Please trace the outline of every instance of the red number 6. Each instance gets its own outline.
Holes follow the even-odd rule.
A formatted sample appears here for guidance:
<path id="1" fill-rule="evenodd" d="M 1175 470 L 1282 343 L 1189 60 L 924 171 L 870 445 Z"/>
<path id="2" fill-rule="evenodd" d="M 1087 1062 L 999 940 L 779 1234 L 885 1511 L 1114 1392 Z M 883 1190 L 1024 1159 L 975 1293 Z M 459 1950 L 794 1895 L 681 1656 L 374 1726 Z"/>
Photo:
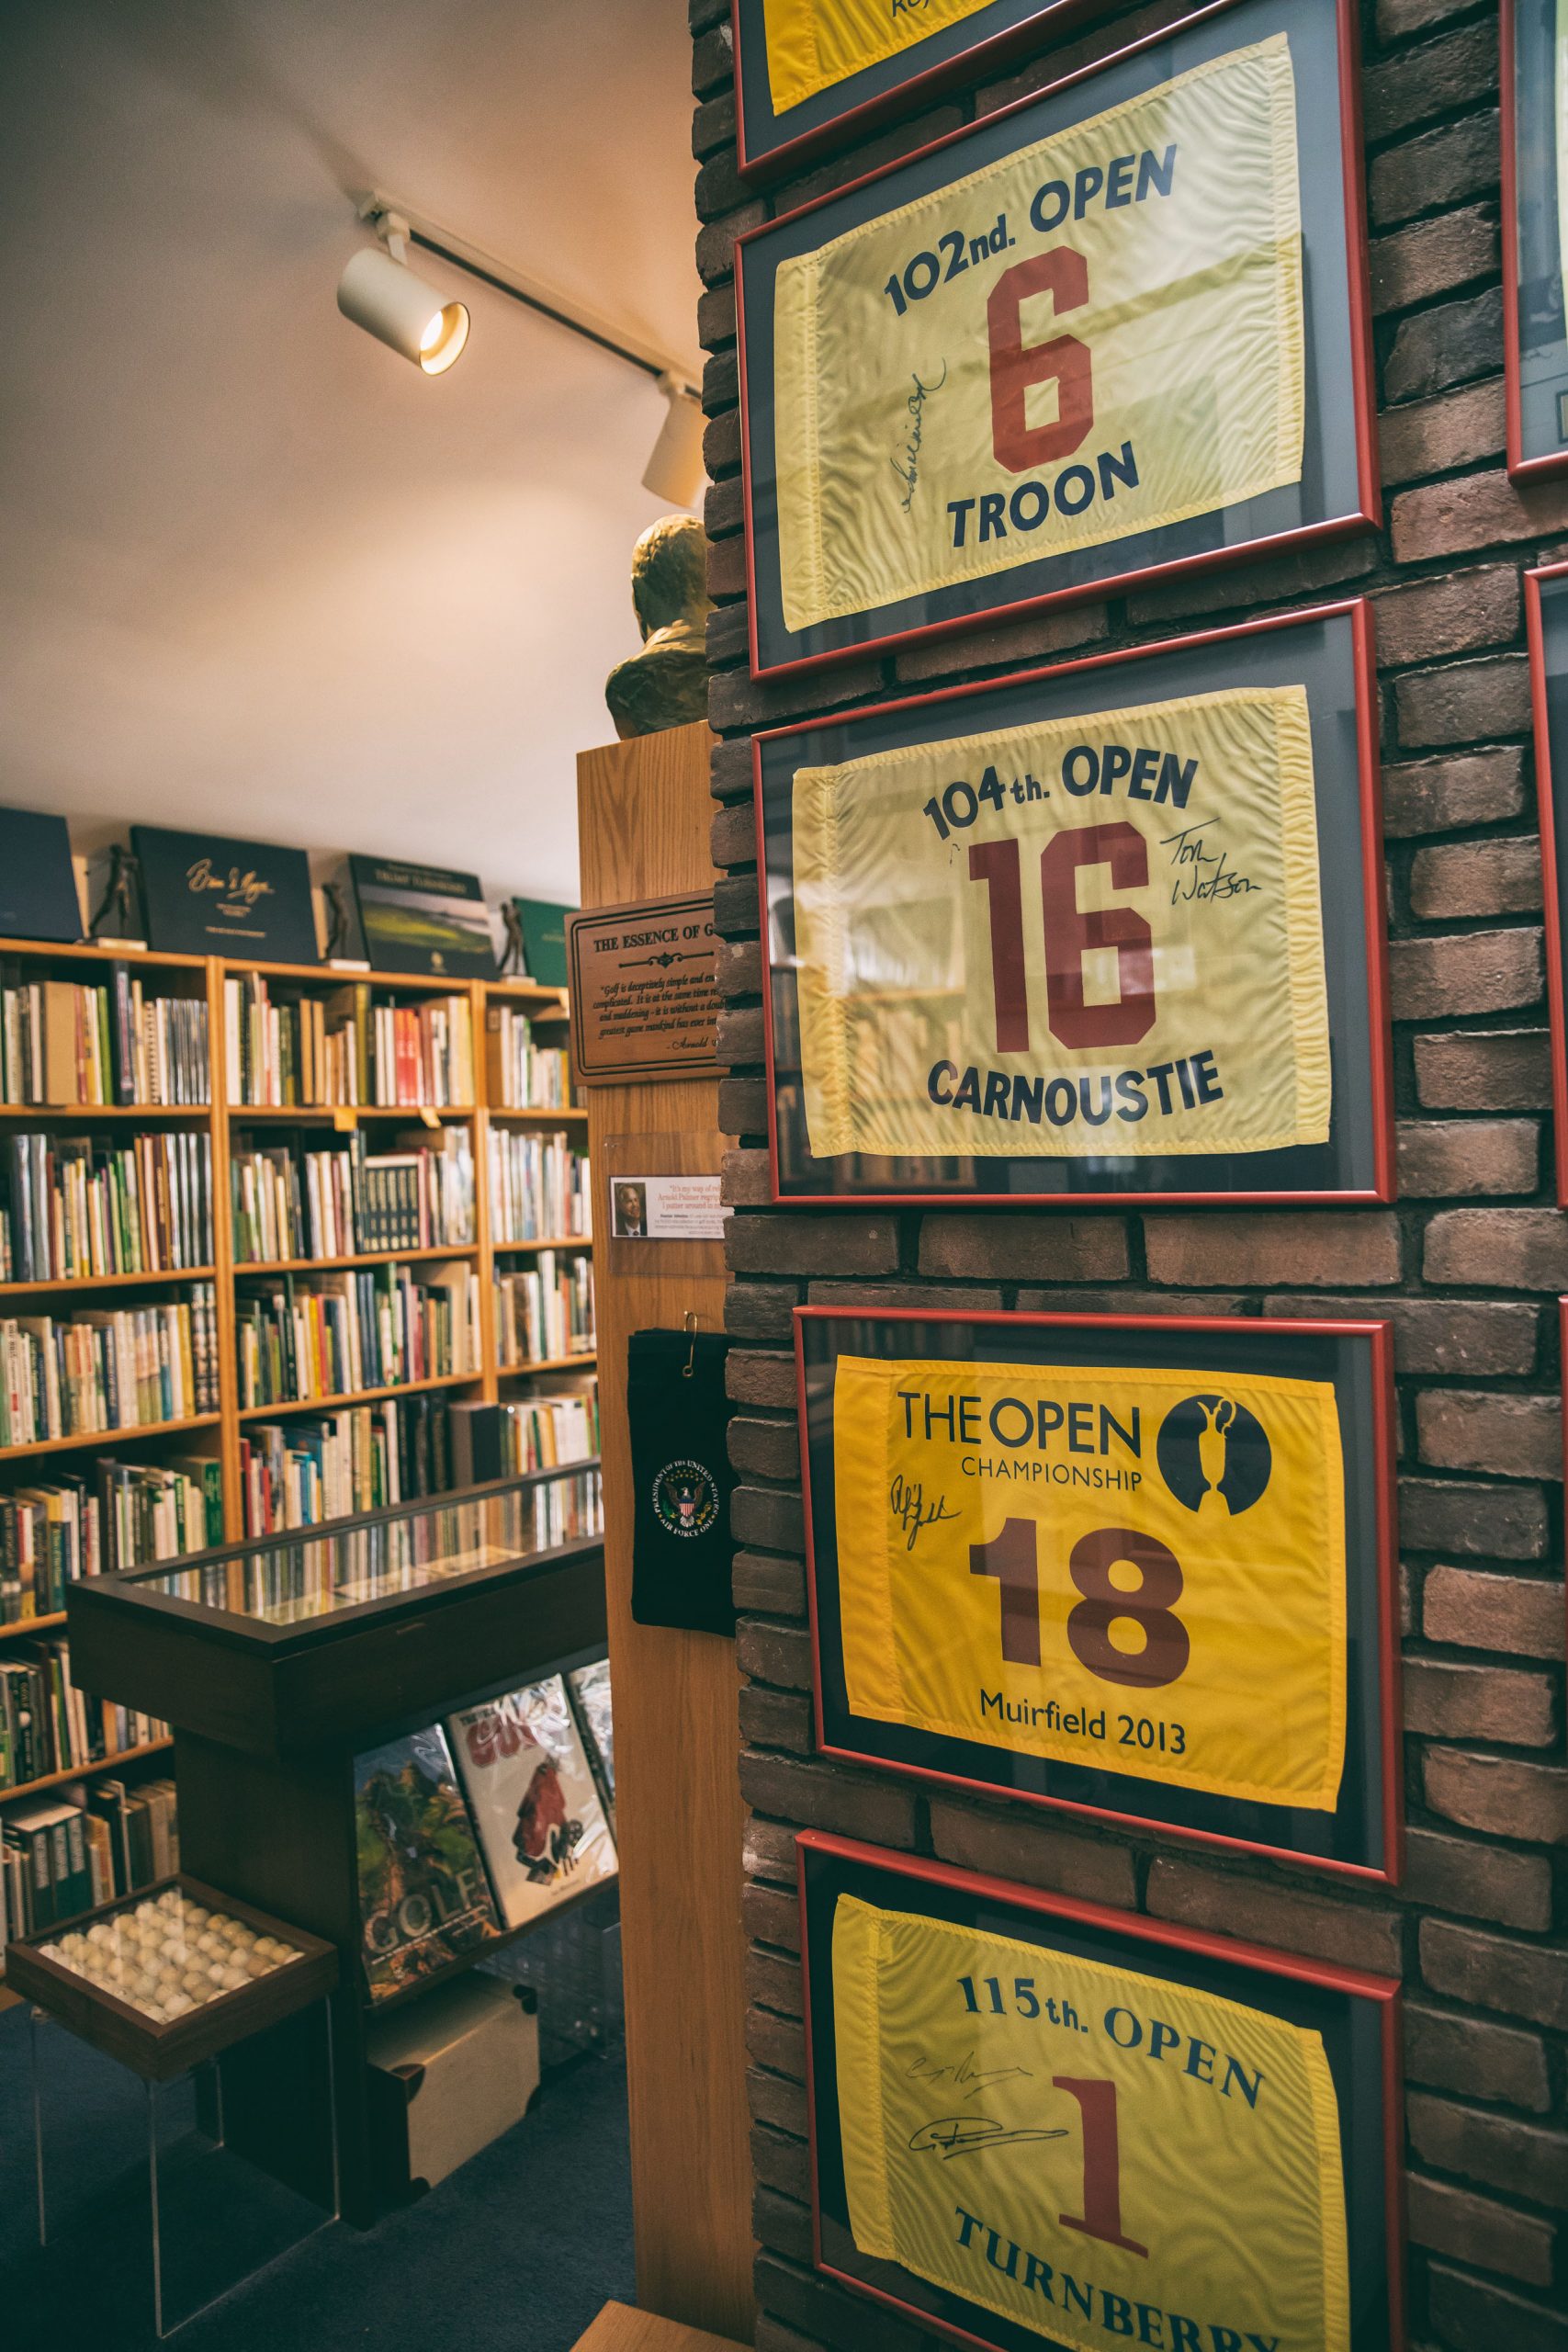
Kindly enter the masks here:
<path id="1" fill-rule="evenodd" d="M 998 464 L 1018 474 L 1071 455 L 1091 430 L 1094 415 L 1091 353 L 1082 341 L 1066 334 L 1027 347 L 1022 343 L 1021 305 L 1030 296 L 1049 292 L 1058 315 L 1081 306 L 1089 300 L 1088 265 L 1082 254 L 1066 245 L 1011 266 L 996 282 L 987 303 L 994 451 Z M 1032 427 L 1027 421 L 1027 393 L 1032 386 L 1055 380 L 1059 390 L 1057 421 Z"/>

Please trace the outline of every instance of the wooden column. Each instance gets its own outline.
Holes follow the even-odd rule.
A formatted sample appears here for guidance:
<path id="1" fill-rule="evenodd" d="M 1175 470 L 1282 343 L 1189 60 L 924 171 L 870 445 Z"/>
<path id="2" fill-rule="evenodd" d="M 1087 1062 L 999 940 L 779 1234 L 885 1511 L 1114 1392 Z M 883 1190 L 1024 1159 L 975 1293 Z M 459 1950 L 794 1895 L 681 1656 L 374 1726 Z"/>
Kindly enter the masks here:
<path id="1" fill-rule="evenodd" d="M 713 1635 L 637 1626 L 629 1615 L 633 1501 L 626 1406 L 627 1337 L 640 1328 L 679 1329 L 691 1309 L 708 1333 L 723 1329 L 725 1279 L 722 1243 L 611 1243 L 608 1180 L 645 1160 L 648 1172 L 717 1172 L 724 1142 L 717 1126 L 716 1077 L 588 1088 L 593 1195 L 610 1650 L 614 1692 L 626 2030 L 638 2303 L 649 2312 L 750 2341 L 752 2303 L 741 1905 L 742 1808 L 737 1779 L 739 1679 L 732 1644 Z M 584 753 L 578 761 L 583 906 L 614 905 L 712 888 L 708 729 L 700 724 Z"/>

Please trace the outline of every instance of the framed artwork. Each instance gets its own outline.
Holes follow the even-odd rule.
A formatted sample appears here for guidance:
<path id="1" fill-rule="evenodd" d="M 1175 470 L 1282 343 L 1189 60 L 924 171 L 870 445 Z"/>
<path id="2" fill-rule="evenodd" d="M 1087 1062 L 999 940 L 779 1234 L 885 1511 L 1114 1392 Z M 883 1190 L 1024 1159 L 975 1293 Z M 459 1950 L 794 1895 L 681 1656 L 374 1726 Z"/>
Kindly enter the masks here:
<path id="1" fill-rule="evenodd" d="M 1503 146 L 1503 265 L 1508 469 L 1517 481 L 1539 478 L 1568 468 L 1568 14 L 1556 0 L 1502 0 L 1501 113 Z"/>
<path id="2" fill-rule="evenodd" d="M 1187 2352 L 1307 2345 L 1344 2352 L 1404 2352 L 1401 1996 L 1395 1982 L 1021 1887 L 813 1831 L 798 1836 L 816 2267 L 955 2342 L 988 2352 L 1037 2352 L 1042 2344 L 1096 2352 L 1119 2340 Z"/>
<path id="3" fill-rule="evenodd" d="M 265 842 L 134 824 L 130 829 L 131 850 L 140 865 L 149 943 L 155 951 L 234 956 L 302 965 L 320 963 L 308 857 L 303 850 Z"/>
<path id="4" fill-rule="evenodd" d="M 800 169 L 819 153 L 861 136 L 887 116 L 917 109 L 951 81 L 999 68 L 1008 55 L 1025 47 L 1042 48 L 1105 5 L 1105 0 L 732 0 L 739 169 L 758 181 Z"/>
<path id="5" fill-rule="evenodd" d="M 979 621 L 1364 527 L 1379 520 L 1354 14 L 1349 0 L 1220 0 L 1178 25 L 736 241 L 752 670 L 768 676 L 971 626 Z"/>
<path id="6" fill-rule="evenodd" d="M 1402 1812 L 1392 1352 L 1387 1323 L 823 1309 L 795 1310 L 818 1747 L 826 1753 L 919 1777 L 1395 1883 L 1401 1874 Z"/>
<path id="7" fill-rule="evenodd" d="M 404 862 L 352 854 L 347 861 L 366 956 L 376 970 L 459 980 L 497 977 L 491 919 L 478 876 Z"/>
<path id="8" fill-rule="evenodd" d="M 1375 671 L 1371 609 L 1359 600 L 783 728 L 754 739 L 754 776 L 764 907 L 764 1000 L 773 1197 L 803 1204 L 963 1197 L 966 1203 L 1388 1201 L 1395 1191 Z"/>
<path id="9" fill-rule="evenodd" d="M 1568 870 L 1568 562 L 1530 571 L 1526 576 L 1526 615 L 1530 660 L 1536 773 L 1543 878 L 1547 979 L 1551 1025 L 1557 1201 L 1568 1208 L 1568 969 L 1562 896 L 1562 877 Z"/>

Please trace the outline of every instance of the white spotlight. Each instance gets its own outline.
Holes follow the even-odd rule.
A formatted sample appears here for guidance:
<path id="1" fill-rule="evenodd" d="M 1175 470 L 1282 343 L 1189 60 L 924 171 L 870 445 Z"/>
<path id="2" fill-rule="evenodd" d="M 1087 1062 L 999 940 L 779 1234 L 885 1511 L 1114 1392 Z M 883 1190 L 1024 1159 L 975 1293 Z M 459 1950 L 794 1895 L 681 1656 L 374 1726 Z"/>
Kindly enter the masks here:
<path id="1" fill-rule="evenodd" d="M 445 372 L 461 354 L 468 335 L 469 313 L 462 302 L 443 302 L 441 295 L 380 247 L 363 247 L 351 257 L 340 278 L 336 300 L 341 313 L 432 376 Z"/>
<path id="2" fill-rule="evenodd" d="M 701 408 L 685 385 L 672 374 L 665 373 L 657 380 L 668 401 L 668 412 L 642 481 L 644 487 L 662 501 L 685 509 L 694 509 L 699 503 L 705 476 L 703 451 L 705 421 Z"/>

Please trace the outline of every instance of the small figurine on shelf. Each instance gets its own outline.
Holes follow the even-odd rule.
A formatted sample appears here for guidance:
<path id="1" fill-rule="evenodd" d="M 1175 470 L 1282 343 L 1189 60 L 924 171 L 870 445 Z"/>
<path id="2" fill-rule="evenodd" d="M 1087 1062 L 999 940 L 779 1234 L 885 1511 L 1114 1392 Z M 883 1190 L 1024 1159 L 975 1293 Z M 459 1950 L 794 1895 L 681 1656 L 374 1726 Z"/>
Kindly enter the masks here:
<path id="1" fill-rule="evenodd" d="M 369 970 L 367 959 L 349 954 L 353 940 L 350 919 L 344 898 L 344 886 L 339 881 L 329 881 L 320 886 L 327 920 L 327 933 L 324 955 L 327 965 L 342 969 Z"/>
<path id="2" fill-rule="evenodd" d="M 526 978 L 528 975 L 525 944 L 520 914 L 514 899 L 509 898 L 502 902 L 501 910 L 504 936 L 504 944 L 498 967 L 500 978 Z"/>
<path id="3" fill-rule="evenodd" d="M 634 608 L 644 642 L 641 651 L 617 665 L 606 682 L 606 702 L 621 740 L 655 733 L 705 718 L 707 710 L 706 621 L 712 605 L 706 591 L 706 537 L 701 522 L 690 514 L 664 517 L 644 532 L 634 549 L 632 566 Z"/>
<path id="4" fill-rule="evenodd" d="M 110 846 L 108 869 L 104 896 L 89 924 L 88 939 L 107 944 L 144 946 L 145 926 L 141 914 L 141 887 L 139 862 L 129 848 L 118 843 Z"/>

